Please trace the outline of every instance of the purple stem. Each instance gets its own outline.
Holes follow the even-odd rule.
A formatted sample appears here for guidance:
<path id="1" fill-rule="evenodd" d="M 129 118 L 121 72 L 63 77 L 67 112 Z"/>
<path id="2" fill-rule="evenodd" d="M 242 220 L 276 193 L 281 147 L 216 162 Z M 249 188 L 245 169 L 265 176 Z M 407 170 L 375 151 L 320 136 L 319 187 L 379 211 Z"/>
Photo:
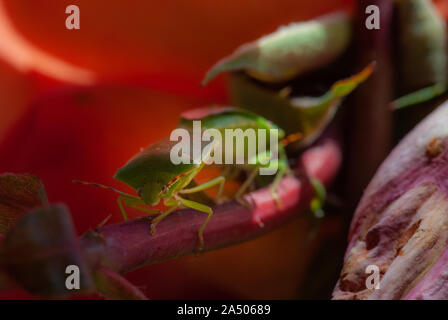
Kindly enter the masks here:
<path id="1" fill-rule="evenodd" d="M 277 207 L 271 195 L 269 187 L 258 190 L 246 196 L 246 200 L 253 204 L 252 211 L 232 201 L 213 207 L 214 214 L 204 232 L 205 247 L 204 252 L 245 241 L 264 234 L 297 216 L 300 212 L 307 208 L 313 195 L 313 190 L 306 177 L 313 176 L 319 179 L 326 185 L 330 183 L 340 168 L 342 157 L 338 141 L 330 136 L 322 138 L 317 144 L 304 152 L 300 158 L 300 164 L 296 172 L 300 173 L 300 177 L 287 177 L 282 180 L 278 190 L 278 194 L 282 202 L 281 210 Z M 198 244 L 197 231 L 204 221 L 206 215 L 197 211 L 187 209 L 175 211 L 158 224 L 156 233 L 152 237 L 149 233 L 150 227 L 150 218 L 144 217 L 117 224 L 106 226 L 94 231 L 88 231 L 81 239 L 81 247 L 92 267 L 104 266 L 118 273 L 126 273 L 143 266 L 192 253 L 196 251 Z"/>

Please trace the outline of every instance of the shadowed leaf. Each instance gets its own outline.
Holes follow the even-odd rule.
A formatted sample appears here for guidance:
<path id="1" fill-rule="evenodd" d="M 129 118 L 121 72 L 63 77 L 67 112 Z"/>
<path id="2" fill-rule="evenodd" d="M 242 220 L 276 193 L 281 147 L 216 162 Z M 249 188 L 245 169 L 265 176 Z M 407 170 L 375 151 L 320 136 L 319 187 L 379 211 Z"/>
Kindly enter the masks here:
<path id="1" fill-rule="evenodd" d="M 399 41 L 400 45 L 399 50 L 399 62 L 401 77 L 401 84 L 406 91 L 414 91 L 438 83 L 443 84 L 447 82 L 446 67 L 447 67 L 446 24 L 434 5 L 431 0 L 401 0 L 397 2 L 397 8 L 399 24 Z"/>
<path id="2" fill-rule="evenodd" d="M 47 297 L 65 297 L 71 294 L 90 291 L 92 287 L 90 274 L 82 257 L 71 218 L 67 208 L 61 204 L 33 210 L 24 215 L 9 232 L 3 242 L 0 262 L 8 274 L 14 281 L 32 294 Z M 66 285 L 66 280 L 72 273 L 66 273 L 66 267 L 73 264 L 79 268 L 80 290 L 67 290 Z"/>
<path id="3" fill-rule="evenodd" d="M 286 90 L 277 91 L 268 89 L 249 79 L 241 74 L 232 74 L 230 84 L 232 95 L 233 104 L 250 110 L 272 121 L 285 130 L 286 134 L 292 134 L 298 132 L 302 133 L 303 137 L 300 141 L 293 143 L 294 147 L 303 147 L 308 145 L 316 140 L 331 121 L 344 97 L 351 93 L 354 90 L 370 76 L 374 69 L 375 63 L 371 63 L 360 72 L 350 77 L 335 82 L 327 92 L 321 96 L 317 97 L 290 97 L 285 92 Z"/>
<path id="4" fill-rule="evenodd" d="M 295 23 L 281 27 L 275 32 L 238 48 L 234 53 L 218 62 L 206 75 L 201 85 L 206 84 L 221 72 L 232 71 L 245 71 L 256 79 L 268 82 L 279 82 L 289 80 L 301 74 L 329 63 L 341 54 L 348 46 L 351 36 L 350 18 L 345 12 L 337 12 L 310 21 Z"/>
<path id="5" fill-rule="evenodd" d="M 31 209 L 40 206 L 48 205 L 48 202 L 44 187 L 39 178 L 35 176 L 27 174 L 19 174 L 19 175 L 8 173 L 0 175 L 0 234 L 4 234 L 15 224 L 17 220 L 21 218 L 24 213 Z"/>

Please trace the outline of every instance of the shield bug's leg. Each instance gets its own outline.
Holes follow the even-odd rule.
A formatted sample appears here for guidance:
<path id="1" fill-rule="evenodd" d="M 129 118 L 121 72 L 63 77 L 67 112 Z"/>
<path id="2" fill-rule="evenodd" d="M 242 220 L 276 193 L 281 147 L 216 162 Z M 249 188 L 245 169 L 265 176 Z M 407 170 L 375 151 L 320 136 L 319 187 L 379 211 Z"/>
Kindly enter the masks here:
<path id="1" fill-rule="evenodd" d="M 127 204 L 128 207 L 144 212 L 149 214 L 150 215 L 157 215 L 162 213 L 159 210 L 146 208 L 145 207 L 141 207 L 141 205 L 146 205 L 144 204 Z"/>
<path id="2" fill-rule="evenodd" d="M 160 214 L 159 210 L 141 207 L 147 205 L 140 198 L 132 197 L 132 198 L 125 196 L 121 196 L 122 198 L 122 203 L 126 205 L 127 207 L 135 209 L 152 215 L 156 214 Z"/>
<path id="3" fill-rule="evenodd" d="M 323 218 L 325 214 L 323 210 L 323 205 L 325 201 L 326 197 L 326 190 L 322 183 L 316 178 L 312 177 L 311 176 L 310 181 L 315 192 L 315 196 L 312 200 L 310 204 L 310 208 L 312 212 L 317 219 L 319 219 Z"/>
<path id="4" fill-rule="evenodd" d="M 221 175 L 227 178 L 231 173 L 232 169 L 232 167 L 230 166 L 225 166 L 222 168 Z"/>
<path id="5" fill-rule="evenodd" d="M 270 190 L 272 196 L 276 203 L 278 208 L 280 209 L 282 207 L 282 203 L 277 193 L 278 186 L 281 180 L 285 175 L 288 171 L 288 167 L 284 165 L 283 166 L 281 160 L 279 163 L 279 168 L 276 177 L 275 177 Z"/>
<path id="6" fill-rule="evenodd" d="M 125 222 L 129 219 L 127 214 L 124 208 L 124 204 L 128 207 L 134 208 L 143 211 L 151 213 L 154 213 L 154 210 L 152 210 L 144 208 L 137 207 L 136 204 L 133 204 L 134 201 L 139 203 L 140 205 L 141 200 L 138 198 L 130 196 L 125 195 L 121 195 L 117 198 L 117 202 L 121 212 Z"/>
<path id="7" fill-rule="evenodd" d="M 223 190 L 225 182 L 225 178 L 222 176 L 220 176 L 205 183 L 195 187 L 188 189 L 184 189 L 180 191 L 179 192 L 179 193 L 184 194 L 189 194 L 206 190 L 207 189 L 211 188 L 217 185 L 219 185 L 219 189 L 216 197 L 218 204 L 221 200 L 221 197 Z"/>
<path id="8" fill-rule="evenodd" d="M 208 214 L 207 218 L 198 231 L 199 245 L 198 249 L 202 252 L 204 245 L 203 232 L 205 228 L 213 214 L 213 213 L 212 209 L 208 206 L 199 203 L 194 201 L 188 200 L 178 197 L 179 201 L 181 202 L 183 206 L 197 210 Z"/>
<path id="9" fill-rule="evenodd" d="M 178 208 L 179 208 L 180 204 L 178 201 L 174 201 L 169 204 L 172 204 L 169 209 L 162 213 L 156 217 L 151 221 L 151 235 L 153 235 L 155 233 L 157 224 L 167 216 L 171 213 Z"/>
<path id="10" fill-rule="evenodd" d="M 119 207 L 123 217 L 126 222 L 128 219 L 127 213 L 126 212 L 124 208 L 124 200 L 126 199 L 124 195 L 120 195 L 117 199 L 118 205 Z"/>
<path id="11" fill-rule="evenodd" d="M 310 203 L 310 212 L 312 216 L 312 224 L 311 229 L 307 237 L 306 242 L 308 243 L 314 239 L 319 229 L 321 223 L 321 219 L 326 215 L 323 209 L 323 205 L 326 199 L 326 192 L 325 188 L 321 182 L 316 178 L 311 177 L 310 182 L 315 192 L 315 196 Z"/>
<path id="12" fill-rule="evenodd" d="M 248 177 L 238 190 L 235 195 L 235 200 L 242 205 L 248 208 L 252 208 L 251 204 L 244 200 L 242 197 L 244 193 L 250 185 L 254 180 L 257 174 L 258 168 L 259 167 L 255 167 Z"/>
<path id="13" fill-rule="evenodd" d="M 127 221 L 128 217 L 123 205 L 126 205 L 127 207 L 142 211 L 151 214 L 157 214 L 160 212 L 157 210 L 140 207 L 141 205 L 145 205 L 145 203 L 139 198 L 129 195 L 120 195 L 117 200 L 119 207 L 125 221 Z"/>
<path id="14" fill-rule="evenodd" d="M 235 167 L 232 165 L 225 165 L 222 170 L 221 175 L 222 176 L 227 180 L 225 181 L 231 181 L 236 180 L 239 175 L 243 172 L 243 169 Z M 228 190 L 224 190 L 223 193 L 229 198 L 234 198 L 234 192 L 232 192 Z"/>
<path id="15" fill-rule="evenodd" d="M 241 170 L 230 165 L 226 165 L 228 166 L 225 166 L 221 174 L 223 176 L 228 180 L 232 180 L 234 179 L 240 174 Z"/>

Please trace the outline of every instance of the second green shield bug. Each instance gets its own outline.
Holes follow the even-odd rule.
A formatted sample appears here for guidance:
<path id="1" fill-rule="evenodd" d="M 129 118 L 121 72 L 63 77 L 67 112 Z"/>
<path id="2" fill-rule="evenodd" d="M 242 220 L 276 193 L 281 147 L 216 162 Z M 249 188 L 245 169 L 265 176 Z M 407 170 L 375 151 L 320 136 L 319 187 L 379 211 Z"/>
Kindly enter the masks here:
<path id="1" fill-rule="evenodd" d="M 200 121 L 202 130 L 213 129 L 218 130 L 222 136 L 227 137 L 228 130 L 240 130 L 242 141 L 241 143 L 243 150 L 237 150 L 247 155 L 250 147 L 259 146 L 260 140 L 260 130 L 266 132 L 264 142 L 267 143 L 265 150 L 257 150 L 252 159 L 248 158 L 246 162 L 237 164 L 234 160 L 229 166 L 238 168 L 247 172 L 248 177 L 242 185 L 235 195 L 236 201 L 242 202 L 241 196 L 255 179 L 260 169 L 269 166 L 275 166 L 277 170 L 271 186 L 271 193 L 278 206 L 282 206 L 276 191 L 281 178 L 290 171 L 284 145 L 292 141 L 300 140 L 301 134 L 296 134 L 285 137 L 284 131 L 270 121 L 250 111 L 233 107 L 213 107 L 192 110 L 181 115 L 180 126 L 192 131 L 194 121 Z M 234 155 L 237 152 L 235 144 L 226 139 L 223 148 L 223 157 L 230 152 Z M 275 151 L 270 143 L 270 137 L 273 131 L 276 132 L 275 140 L 276 144 Z"/>

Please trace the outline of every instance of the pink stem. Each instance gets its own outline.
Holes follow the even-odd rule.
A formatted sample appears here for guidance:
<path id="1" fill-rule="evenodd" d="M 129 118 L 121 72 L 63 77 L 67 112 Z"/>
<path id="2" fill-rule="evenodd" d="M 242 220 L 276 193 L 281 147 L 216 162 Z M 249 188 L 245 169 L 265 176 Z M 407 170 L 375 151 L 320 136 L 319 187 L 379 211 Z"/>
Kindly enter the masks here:
<path id="1" fill-rule="evenodd" d="M 300 159 L 300 165 L 297 171 L 302 173 L 300 177 L 286 177 L 281 181 L 278 191 L 282 204 L 281 210 L 277 207 L 271 195 L 269 187 L 258 190 L 245 197 L 252 204 L 254 209 L 250 210 L 234 202 L 229 202 L 213 207 L 214 214 L 204 232 L 205 250 L 207 251 L 245 241 L 264 234 L 297 216 L 300 212 L 308 207 L 313 194 L 313 190 L 305 176 L 313 176 L 319 179 L 326 185 L 330 183 L 340 168 L 342 157 L 339 144 L 335 138 L 328 136 L 320 139 L 317 144 L 303 153 Z M 91 266 L 103 266 L 119 273 L 126 273 L 142 266 L 193 253 L 198 245 L 198 237 L 197 232 L 207 216 L 197 211 L 185 209 L 174 212 L 158 224 L 156 233 L 152 237 L 149 233 L 150 218 L 140 218 L 117 224 L 106 226 L 94 231 L 88 231 L 81 239 L 81 246 Z"/>

